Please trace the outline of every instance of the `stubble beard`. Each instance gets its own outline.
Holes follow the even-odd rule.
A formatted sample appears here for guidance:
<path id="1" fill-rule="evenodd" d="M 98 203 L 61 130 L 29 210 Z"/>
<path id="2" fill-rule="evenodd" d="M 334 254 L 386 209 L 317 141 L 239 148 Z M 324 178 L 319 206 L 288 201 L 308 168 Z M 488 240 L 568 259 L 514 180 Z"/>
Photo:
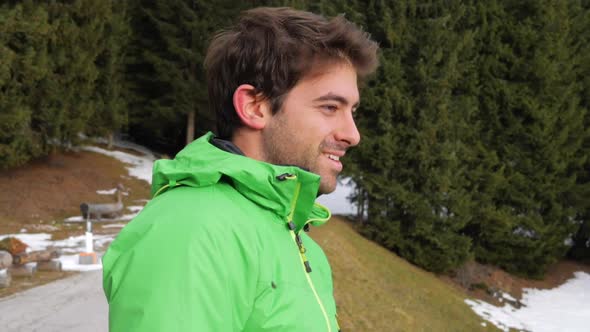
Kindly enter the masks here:
<path id="1" fill-rule="evenodd" d="M 263 152 L 265 161 L 272 164 L 287 166 L 296 166 L 312 172 L 315 170 L 315 161 L 318 157 L 309 151 L 305 151 L 305 142 L 300 142 L 300 134 L 291 132 L 288 127 L 284 118 L 279 115 L 276 119 L 263 133 Z"/>
<path id="2" fill-rule="evenodd" d="M 321 174 L 319 159 L 322 155 L 321 151 L 327 146 L 331 146 L 334 144 L 328 144 L 324 141 L 317 147 L 307 146 L 305 142 L 299 140 L 299 134 L 290 132 L 283 119 L 278 119 L 263 132 L 263 148 L 264 160 L 269 163 L 277 165 L 290 166 L 296 166 L 316 174 L 320 176 L 319 194 L 327 194 L 333 192 L 336 187 L 336 179 L 338 175 L 326 169 L 327 174 Z"/>

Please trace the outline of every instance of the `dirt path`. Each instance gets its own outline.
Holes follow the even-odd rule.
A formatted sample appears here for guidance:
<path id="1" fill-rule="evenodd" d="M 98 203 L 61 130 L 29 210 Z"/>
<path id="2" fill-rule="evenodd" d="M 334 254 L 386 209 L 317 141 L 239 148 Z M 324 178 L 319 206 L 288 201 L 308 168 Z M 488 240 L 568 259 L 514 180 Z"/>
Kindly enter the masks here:
<path id="1" fill-rule="evenodd" d="M 84 272 L 62 280 L 38 287 L 0 299 L 0 322 L 1 330 L 7 332 L 25 331 L 66 332 L 82 331 L 87 332 L 99 332 L 108 331 L 108 307 L 102 291 L 102 271 L 93 271 L 91 272 Z"/>

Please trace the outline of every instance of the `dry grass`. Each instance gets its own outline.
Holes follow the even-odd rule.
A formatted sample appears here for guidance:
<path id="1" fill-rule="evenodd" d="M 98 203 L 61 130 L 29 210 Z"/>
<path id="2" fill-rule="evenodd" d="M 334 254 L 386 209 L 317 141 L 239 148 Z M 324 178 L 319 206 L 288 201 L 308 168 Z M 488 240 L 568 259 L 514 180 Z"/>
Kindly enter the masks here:
<path id="1" fill-rule="evenodd" d="M 28 233 L 50 233 L 54 241 L 72 236 L 84 235 L 85 223 L 63 223 L 64 218 L 79 215 L 81 202 L 106 203 L 115 201 L 114 195 L 100 195 L 95 191 L 114 188 L 120 182 L 128 191 L 128 195 L 123 197 L 124 205 L 144 205 L 136 201 L 149 198 L 149 183 L 129 176 L 124 163 L 104 155 L 91 152 L 82 151 L 80 152 L 58 153 L 49 157 L 37 160 L 21 167 L 0 172 L 0 234 L 20 233 L 22 229 Z M 9 288 L 0 288 L 0 298 L 76 274 L 76 272 L 59 272 L 37 271 L 33 277 L 13 277 Z M 103 229 L 100 223 L 95 229 L 96 234 L 115 232 L 119 229 Z"/>
<path id="2" fill-rule="evenodd" d="M 481 326 L 482 320 L 462 301 L 467 297 L 464 293 L 442 281 L 435 276 L 416 267 L 383 248 L 361 236 L 348 224 L 342 219 L 335 217 L 326 225 L 312 230 L 310 234 L 322 247 L 330 260 L 334 277 L 335 296 L 338 308 L 340 325 L 343 331 L 496 331 L 488 322 L 487 327 Z"/>
<path id="3" fill-rule="evenodd" d="M 24 291 L 28 289 L 46 284 L 56 280 L 63 279 L 63 278 L 77 274 L 79 272 L 65 271 L 37 271 L 34 276 L 30 277 L 24 277 L 26 276 L 18 277 L 12 277 L 12 281 L 10 287 L 4 288 L 0 288 L 0 298 L 6 297 L 16 293 Z"/>
<path id="4" fill-rule="evenodd" d="M 59 232 L 58 228 L 67 232 L 77 227 L 62 224 L 64 218 L 79 215 L 81 202 L 104 203 L 114 202 L 115 198 L 111 195 L 100 195 L 95 192 L 100 189 L 112 189 L 120 182 L 128 189 L 129 195 L 123 197 L 124 205 L 139 205 L 135 200 L 149 198 L 149 184 L 144 181 L 129 177 L 123 163 L 110 157 L 100 154 L 82 151 L 77 153 L 59 153 L 46 158 L 34 161 L 22 167 L 0 172 L 0 235 L 18 231 L 24 227 L 29 232 Z"/>

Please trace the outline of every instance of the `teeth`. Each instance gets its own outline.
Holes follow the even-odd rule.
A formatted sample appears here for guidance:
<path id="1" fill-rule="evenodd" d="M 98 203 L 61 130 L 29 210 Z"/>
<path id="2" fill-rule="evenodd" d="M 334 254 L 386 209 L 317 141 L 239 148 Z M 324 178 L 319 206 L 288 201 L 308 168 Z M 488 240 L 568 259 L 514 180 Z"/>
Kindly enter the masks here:
<path id="1" fill-rule="evenodd" d="M 331 154 L 327 154 L 327 157 L 330 159 L 337 161 L 339 161 L 339 157 Z"/>

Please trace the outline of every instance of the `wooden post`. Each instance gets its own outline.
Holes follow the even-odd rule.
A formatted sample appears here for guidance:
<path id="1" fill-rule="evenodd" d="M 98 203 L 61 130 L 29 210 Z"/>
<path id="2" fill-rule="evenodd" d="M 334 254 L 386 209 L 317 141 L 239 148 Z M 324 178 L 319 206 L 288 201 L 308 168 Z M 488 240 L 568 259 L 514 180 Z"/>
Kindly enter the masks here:
<path id="1" fill-rule="evenodd" d="M 92 227 L 92 223 L 89 217 L 89 215 L 87 215 L 86 225 L 87 227 L 86 234 L 86 253 L 92 253 L 93 251 L 93 240 Z"/>
<path id="2" fill-rule="evenodd" d="M 7 269 L 0 269 L 0 288 L 5 288 L 10 286 L 11 280 L 11 275 Z"/>

